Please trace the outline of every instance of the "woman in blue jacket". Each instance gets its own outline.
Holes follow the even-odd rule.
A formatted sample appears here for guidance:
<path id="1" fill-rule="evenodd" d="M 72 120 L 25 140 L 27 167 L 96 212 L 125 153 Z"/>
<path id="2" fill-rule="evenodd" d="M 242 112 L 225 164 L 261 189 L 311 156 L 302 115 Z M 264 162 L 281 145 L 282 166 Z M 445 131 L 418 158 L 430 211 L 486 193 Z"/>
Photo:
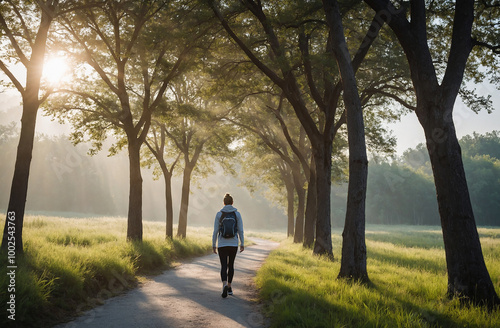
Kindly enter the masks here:
<path id="1" fill-rule="evenodd" d="M 223 198 L 224 207 L 216 214 L 212 239 L 213 252 L 217 254 L 218 252 L 221 265 L 221 278 L 223 285 L 222 297 L 226 298 L 228 294 L 232 296 L 233 292 L 231 286 L 234 274 L 234 262 L 238 248 L 238 242 L 240 245 L 240 252 L 244 252 L 244 233 L 241 215 L 233 205 L 233 198 L 228 192 Z M 216 247 L 216 243 L 218 244 L 218 248 Z"/>

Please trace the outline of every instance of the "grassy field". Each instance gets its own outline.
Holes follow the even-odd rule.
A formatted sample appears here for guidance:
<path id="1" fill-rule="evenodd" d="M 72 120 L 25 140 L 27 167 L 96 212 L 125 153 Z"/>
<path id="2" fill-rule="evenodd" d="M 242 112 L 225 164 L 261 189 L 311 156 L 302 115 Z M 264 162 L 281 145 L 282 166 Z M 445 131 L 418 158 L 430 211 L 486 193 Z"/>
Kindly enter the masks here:
<path id="1" fill-rule="evenodd" d="M 333 237 L 335 261 L 331 262 L 319 257 L 311 256 L 311 251 L 293 243 L 289 240 L 282 243 L 281 247 L 273 252 L 258 273 L 256 281 L 265 304 L 265 313 L 271 317 L 273 327 L 454 327 L 500 327 L 500 310 L 490 312 L 480 307 L 467 307 L 460 305 L 457 300 L 450 300 L 445 297 L 447 281 L 445 258 L 440 227 L 380 226 L 367 227 L 366 237 L 367 241 L 368 269 L 371 285 L 367 286 L 336 279 L 340 269 L 341 231 L 335 231 Z M 497 292 L 500 293 L 500 229 L 479 228 L 479 232 L 486 264 Z"/>
<path id="2" fill-rule="evenodd" d="M 18 327 L 38 326 L 42 327 L 102 303 L 106 299 L 133 287 L 146 275 L 155 274 L 175 264 L 178 260 L 207 253 L 211 250 L 211 231 L 205 228 L 201 229 L 189 228 L 186 240 L 165 240 L 165 224 L 158 222 L 144 222 L 144 243 L 126 243 L 126 219 L 120 218 L 65 218 L 34 216 L 26 216 L 23 233 L 25 256 L 17 259 L 16 282 L 16 323 Z M 7 292 L 8 278 L 6 271 L 5 255 L 1 257 L 0 270 L 0 302 L 5 305 L 9 296 Z M 7 319 L 6 312 L 2 310 L 0 326 L 5 327 Z M 5 215 L 0 220 L 0 226 L 4 225 Z"/>
<path id="3" fill-rule="evenodd" d="M 312 256 L 311 251 L 286 240 L 283 233 L 247 232 L 246 237 L 266 238 L 282 242 L 282 246 L 272 253 L 258 273 L 256 280 L 267 313 L 271 318 L 274 327 L 492 327 L 500 327 L 500 311 L 488 313 L 484 308 L 462 306 L 455 300 L 446 300 L 446 269 L 441 231 L 438 227 L 382 226 L 369 226 L 367 230 L 368 270 L 372 285 L 365 286 L 335 279 L 340 267 L 341 230 L 333 233 L 335 262 Z M 144 222 L 144 243 L 126 243 L 126 220 L 117 218 L 63 218 L 39 216 L 26 216 L 24 228 L 25 256 L 17 259 L 16 284 L 16 322 L 18 326 L 46 326 L 102 303 L 107 299 L 135 286 L 148 275 L 158 273 L 182 259 L 207 253 L 211 250 L 211 228 L 189 228 L 187 240 L 164 240 L 164 222 Z M 486 263 L 496 289 L 500 293 L 500 229 L 479 229 Z M 5 305 L 8 299 L 6 265 L 3 261 L 0 265 L 0 301 Z M 0 326 L 6 326 L 6 315 L 2 315 Z M 3 227 L 5 217 L 1 216 L 0 223 Z"/>

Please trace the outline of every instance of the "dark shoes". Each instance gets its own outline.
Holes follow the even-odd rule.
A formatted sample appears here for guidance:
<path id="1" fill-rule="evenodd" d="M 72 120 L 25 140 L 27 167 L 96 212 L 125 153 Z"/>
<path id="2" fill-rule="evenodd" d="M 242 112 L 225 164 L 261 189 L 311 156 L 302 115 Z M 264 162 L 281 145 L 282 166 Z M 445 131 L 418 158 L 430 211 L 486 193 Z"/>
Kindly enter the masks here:
<path id="1" fill-rule="evenodd" d="M 223 291 L 221 295 L 224 299 L 225 297 L 226 299 L 227 295 L 233 295 L 233 293 L 232 288 L 226 285 L 226 286 L 223 287 Z"/>
<path id="2" fill-rule="evenodd" d="M 230 288 L 226 285 L 223 287 L 223 291 L 221 296 L 223 297 L 221 298 L 226 298 L 228 294 L 228 292 Z M 232 292 L 231 293 L 232 295 Z"/>

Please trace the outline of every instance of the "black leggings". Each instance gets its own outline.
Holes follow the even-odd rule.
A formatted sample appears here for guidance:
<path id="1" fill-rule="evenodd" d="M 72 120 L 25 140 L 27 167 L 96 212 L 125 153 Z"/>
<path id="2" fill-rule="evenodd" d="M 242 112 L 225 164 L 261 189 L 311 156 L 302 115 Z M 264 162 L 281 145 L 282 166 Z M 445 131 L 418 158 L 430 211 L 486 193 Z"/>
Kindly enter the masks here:
<path id="1" fill-rule="evenodd" d="M 227 247 L 222 247 L 218 248 L 218 252 L 220 260 L 221 266 L 221 281 L 228 281 L 228 283 L 231 283 L 233 278 L 234 272 L 234 262 L 237 252 L 238 247 L 225 246 Z"/>

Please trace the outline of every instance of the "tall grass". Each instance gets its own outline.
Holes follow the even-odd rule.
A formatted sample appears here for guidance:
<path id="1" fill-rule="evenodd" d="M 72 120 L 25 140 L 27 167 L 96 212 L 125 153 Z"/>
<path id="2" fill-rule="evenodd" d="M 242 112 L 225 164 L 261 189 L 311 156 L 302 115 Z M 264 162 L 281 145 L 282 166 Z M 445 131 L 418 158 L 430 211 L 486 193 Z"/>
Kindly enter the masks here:
<path id="1" fill-rule="evenodd" d="M 286 240 L 280 248 L 272 252 L 257 274 L 256 281 L 265 304 L 266 313 L 270 316 L 273 327 L 454 327 L 500 327 L 500 310 L 488 312 L 485 308 L 461 305 L 457 300 L 446 299 L 447 279 L 445 257 L 440 227 L 386 227 L 374 226 L 368 227 L 366 235 L 367 240 L 368 272 L 371 282 L 369 286 L 337 279 L 340 268 L 341 232 L 336 230 L 333 235 L 335 261 L 331 262 L 324 258 L 311 255 L 312 251 Z M 496 290 L 500 293 L 500 229 L 491 229 L 479 228 L 485 261 Z"/>
<path id="2" fill-rule="evenodd" d="M 158 272 L 172 265 L 178 260 L 188 257 L 207 253 L 211 248 L 211 233 L 198 229 L 188 229 L 188 239 L 165 240 L 165 225 L 158 222 L 144 222 L 144 242 L 126 242 L 126 220 L 121 218 L 63 218 L 36 216 L 26 216 L 23 235 L 25 254 L 17 259 L 16 282 L 16 326 L 45 326 L 64 319 L 70 315 L 87 309 L 101 303 L 106 299 L 136 285 L 140 276 Z M 8 277 L 5 271 L 7 266 L 4 254 L 0 266 L 0 302 L 5 305 L 9 297 L 7 293 Z M 10 323 L 4 311 L 0 326 Z M 1 217 L 0 223 L 3 227 L 5 217 Z"/>

